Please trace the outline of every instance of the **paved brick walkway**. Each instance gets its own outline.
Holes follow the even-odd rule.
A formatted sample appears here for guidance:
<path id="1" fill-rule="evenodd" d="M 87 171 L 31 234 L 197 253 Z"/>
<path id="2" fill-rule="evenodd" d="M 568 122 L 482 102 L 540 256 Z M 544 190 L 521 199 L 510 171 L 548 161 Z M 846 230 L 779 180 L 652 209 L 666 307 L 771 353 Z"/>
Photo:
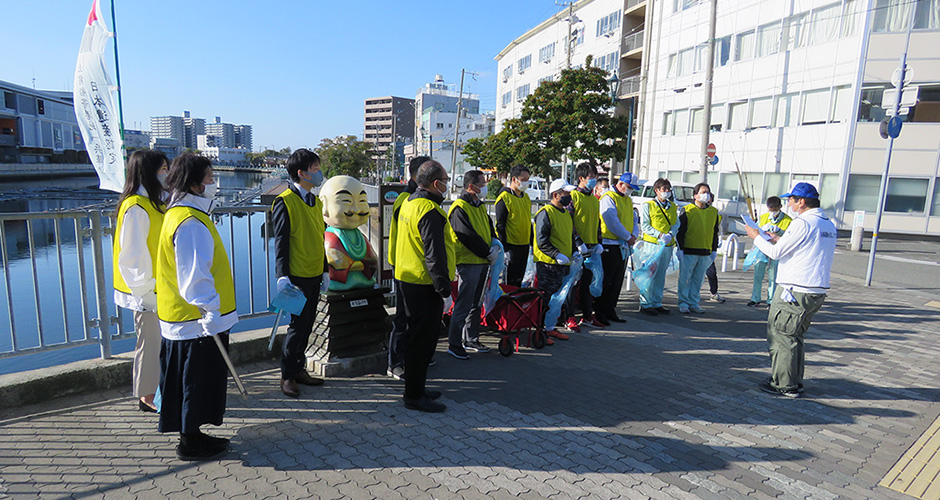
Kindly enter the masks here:
<path id="1" fill-rule="evenodd" d="M 721 274 L 725 304 L 705 303 L 706 315 L 647 318 L 629 312 L 626 326 L 581 334 L 540 351 L 526 350 L 507 359 L 493 352 L 460 362 L 439 351 L 437 366 L 431 369 L 432 385 L 444 391 L 448 411 L 440 416 L 408 412 L 399 403 L 401 384 L 380 376 L 332 380 L 324 387 L 305 388 L 300 400 L 288 400 L 277 389 L 278 370 L 273 362 L 240 367 L 251 395 L 245 400 L 231 388 L 225 424 L 213 433 L 232 438 L 232 451 L 219 462 L 184 464 L 174 458 L 176 436 L 156 434 L 156 417 L 138 412 L 127 391 L 103 393 L 19 409 L 0 420 L 0 498 L 384 498 L 707 498 L 910 498 L 876 484 L 938 415 L 940 311 L 924 306 L 928 299 L 889 288 L 861 289 L 856 281 L 840 279 L 809 334 L 805 399 L 779 399 L 756 390 L 769 367 L 765 337 L 766 310 L 747 309 L 751 274 Z M 625 308 L 637 306 L 635 292 L 627 292 Z"/>

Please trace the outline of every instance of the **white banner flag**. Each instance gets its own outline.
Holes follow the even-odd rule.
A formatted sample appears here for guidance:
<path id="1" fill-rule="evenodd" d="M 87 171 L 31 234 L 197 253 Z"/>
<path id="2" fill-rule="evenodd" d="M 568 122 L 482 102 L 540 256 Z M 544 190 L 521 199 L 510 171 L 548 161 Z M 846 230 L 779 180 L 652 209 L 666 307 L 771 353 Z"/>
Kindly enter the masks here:
<path id="1" fill-rule="evenodd" d="M 99 176 L 100 188 L 118 192 L 122 191 L 125 179 L 124 170 L 123 145 L 120 133 L 120 126 L 111 93 L 111 81 L 108 75 L 104 58 L 107 42 L 111 34 L 105 25 L 98 0 L 93 0 L 93 5 L 85 26 L 76 67 L 73 95 L 75 112 L 87 152 Z"/>

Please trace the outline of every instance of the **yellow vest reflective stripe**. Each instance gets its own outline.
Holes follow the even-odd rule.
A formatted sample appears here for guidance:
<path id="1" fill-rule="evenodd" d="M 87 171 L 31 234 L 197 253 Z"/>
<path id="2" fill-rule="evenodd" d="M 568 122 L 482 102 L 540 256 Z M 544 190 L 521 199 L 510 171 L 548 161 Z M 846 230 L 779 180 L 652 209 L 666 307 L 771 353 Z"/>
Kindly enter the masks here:
<path id="1" fill-rule="evenodd" d="M 712 251 L 716 225 L 720 222 L 720 216 L 716 208 L 709 206 L 703 209 L 696 205 L 692 204 L 685 207 L 685 213 L 687 225 L 685 230 L 684 245 L 685 248 Z"/>
<path id="2" fill-rule="evenodd" d="M 492 242 L 489 217 L 486 211 L 486 206 L 482 204 L 476 207 L 462 199 L 456 199 L 450 207 L 448 214 L 448 222 L 455 208 L 459 207 L 466 213 L 474 230 L 489 246 Z M 464 245 L 457 237 L 455 232 L 452 227 L 448 225 L 449 230 L 448 234 L 455 249 L 456 264 L 487 264 L 488 260 L 484 257 L 479 257 Z"/>
<path id="3" fill-rule="evenodd" d="M 670 229 L 677 219 L 677 207 L 675 203 L 670 203 L 669 208 L 664 209 L 654 200 L 650 200 L 645 203 L 649 206 L 650 224 L 653 228 L 661 233 L 669 233 Z M 653 243 L 659 243 L 659 239 L 644 232 L 642 240 Z M 668 245 L 671 246 L 675 245 L 675 239 Z"/>
<path id="4" fill-rule="evenodd" d="M 599 200 L 590 193 L 586 194 L 576 190 L 571 192 L 574 209 L 574 227 L 582 241 L 587 244 L 596 244 L 598 241 L 599 215 Z"/>
<path id="5" fill-rule="evenodd" d="M 634 215 L 632 198 L 618 194 L 611 190 L 607 190 L 601 197 L 602 201 L 606 196 L 612 199 L 616 208 L 618 219 L 628 233 L 632 233 L 634 226 Z M 618 239 L 618 236 L 611 231 L 602 216 L 600 222 L 603 239 Z"/>
<path id="6" fill-rule="evenodd" d="M 136 205 L 145 210 L 149 219 L 149 227 L 147 239 L 147 247 L 150 253 L 152 270 L 155 274 L 156 270 L 157 250 L 164 214 L 157 209 L 149 198 L 135 194 L 125 198 L 118 209 L 115 229 L 113 251 L 113 283 L 114 289 L 127 294 L 133 293 L 125 282 L 119 270 L 118 264 L 119 256 L 121 252 L 120 237 L 123 228 L 124 218 L 127 210 Z"/>
<path id="7" fill-rule="evenodd" d="M 399 214 L 395 261 L 395 278 L 401 281 L 414 284 L 432 284 L 432 280 L 426 264 L 424 244 L 419 229 L 419 221 L 431 210 L 437 210 L 445 220 L 445 243 L 447 259 L 448 277 L 452 281 L 455 275 L 456 263 L 454 244 L 450 238 L 446 237 L 447 233 L 452 231 L 446 215 L 440 206 L 433 201 L 426 198 L 417 198 L 413 200 L 406 200 L 402 205 Z"/>
<path id="8" fill-rule="evenodd" d="M 165 215 L 158 246 L 157 267 L 157 281 L 158 315 L 159 319 L 166 322 L 182 322 L 198 320 L 202 317 L 201 311 L 195 306 L 185 301 L 180 294 L 177 278 L 177 266 L 174 240 L 178 226 L 190 218 L 195 218 L 207 227 L 214 241 L 214 249 L 210 272 L 213 277 L 215 288 L 220 297 L 220 313 L 224 315 L 235 311 L 235 290 L 230 264 L 224 246 L 216 228 L 207 214 L 192 207 L 176 206 L 168 209 Z"/>
<path id="9" fill-rule="evenodd" d="M 785 213 L 781 213 L 781 220 L 775 224 L 770 220 L 771 214 L 768 212 L 763 214 L 759 217 L 758 226 L 761 227 L 769 223 L 773 224 L 780 228 L 781 230 L 785 231 L 788 227 L 792 219 L 792 218 Z"/>
<path id="10" fill-rule="evenodd" d="M 393 204 L 389 229 L 388 250 L 387 260 L 390 265 L 394 267 L 395 265 L 395 255 L 397 240 L 397 234 L 398 222 L 395 214 L 404 202 L 411 194 L 407 192 L 401 192 L 398 196 Z"/>
<path id="11" fill-rule="evenodd" d="M 573 220 L 570 214 L 566 211 L 558 209 L 552 205 L 545 205 L 538 212 L 545 211 L 551 224 L 551 230 L 550 243 L 563 254 L 570 259 L 572 255 Z M 558 264 L 555 259 L 542 252 L 536 242 L 533 246 L 533 257 L 536 262 L 541 262 L 551 264 Z"/>
<path id="12" fill-rule="evenodd" d="M 531 211 L 531 201 L 528 195 L 524 191 L 522 196 L 517 196 L 510 191 L 502 191 L 497 198 L 497 203 L 502 200 L 507 209 L 508 213 L 506 224 L 506 232 L 505 239 L 508 244 L 517 245 L 526 245 L 530 244 L 532 238 L 531 227 L 532 222 Z M 504 235 L 498 235 L 502 238 Z"/>
<path id="13" fill-rule="evenodd" d="M 290 221 L 289 272 L 292 276 L 310 278 L 322 275 L 324 271 L 324 238 L 325 224 L 322 213 L 322 203 L 315 196 L 316 202 L 311 208 L 297 193 L 288 188 L 278 196 L 285 203 Z"/>

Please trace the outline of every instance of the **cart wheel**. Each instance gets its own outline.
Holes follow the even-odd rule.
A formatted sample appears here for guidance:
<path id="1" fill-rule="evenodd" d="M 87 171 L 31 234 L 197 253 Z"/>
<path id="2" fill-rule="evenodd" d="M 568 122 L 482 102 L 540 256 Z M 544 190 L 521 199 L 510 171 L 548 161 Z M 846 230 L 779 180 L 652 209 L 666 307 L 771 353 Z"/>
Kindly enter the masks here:
<path id="1" fill-rule="evenodd" d="M 513 347 L 509 337 L 505 336 L 500 339 L 498 346 L 498 350 L 501 355 L 505 357 L 511 356 L 513 352 Z"/>
<path id="2" fill-rule="evenodd" d="M 532 342 L 533 347 L 537 349 L 542 349 L 546 344 L 546 334 L 543 330 L 538 330 L 533 333 Z"/>

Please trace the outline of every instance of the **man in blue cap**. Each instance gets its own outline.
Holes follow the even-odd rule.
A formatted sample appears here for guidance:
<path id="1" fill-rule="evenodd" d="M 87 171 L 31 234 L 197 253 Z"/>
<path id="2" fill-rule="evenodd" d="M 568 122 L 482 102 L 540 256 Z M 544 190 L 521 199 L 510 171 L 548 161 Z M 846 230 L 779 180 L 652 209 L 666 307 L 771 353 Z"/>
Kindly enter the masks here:
<path id="1" fill-rule="evenodd" d="M 777 285 L 769 313 L 767 329 L 772 368 L 771 377 L 759 384 L 762 391 L 796 399 L 802 391 L 805 360 L 804 337 L 813 316 L 822 306 L 830 285 L 830 276 L 837 236 L 836 228 L 820 208 L 819 194 L 812 184 L 800 182 L 780 198 L 787 198 L 787 205 L 795 217 L 782 237 L 771 235 L 768 241 L 757 228 L 746 227 L 748 236 L 754 239 L 755 246 L 771 259 L 779 261 L 776 279 Z"/>
<path id="2" fill-rule="evenodd" d="M 602 295 L 595 300 L 596 318 L 603 323 L 616 322 L 626 322 L 615 312 L 623 283 L 627 258 L 632 254 L 632 247 L 640 233 L 639 222 L 635 216 L 631 196 L 634 190 L 639 189 L 637 177 L 631 173 L 623 173 L 613 187 L 602 193 L 600 198 L 601 230 L 601 240 L 604 250 L 602 254 L 602 265 L 604 270 L 603 289 Z"/>

